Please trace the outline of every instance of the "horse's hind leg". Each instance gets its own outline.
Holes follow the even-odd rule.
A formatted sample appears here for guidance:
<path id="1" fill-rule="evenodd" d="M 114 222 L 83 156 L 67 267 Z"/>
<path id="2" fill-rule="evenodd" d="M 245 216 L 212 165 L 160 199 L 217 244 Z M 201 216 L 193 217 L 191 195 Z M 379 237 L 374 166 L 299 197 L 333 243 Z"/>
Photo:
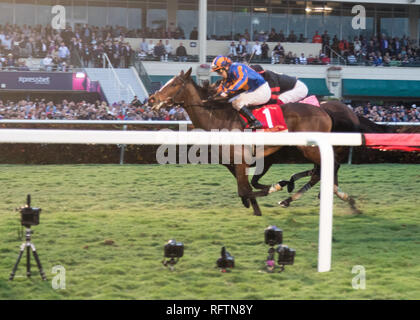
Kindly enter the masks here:
<path id="1" fill-rule="evenodd" d="M 346 193 L 341 190 L 338 185 L 338 171 L 341 165 L 337 164 L 336 165 L 335 169 L 334 186 L 334 194 L 340 199 L 348 203 L 353 213 L 357 214 L 361 214 L 362 213 L 356 206 L 356 201 L 350 196 Z"/>
<path id="2" fill-rule="evenodd" d="M 320 181 L 320 167 L 317 165 L 315 165 L 310 181 L 304 185 L 301 189 L 290 197 L 282 201 L 278 202 L 279 205 L 285 208 L 289 207 L 290 203 L 297 200 L 302 197 L 303 194 L 309 190 Z"/>
<path id="3" fill-rule="evenodd" d="M 309 170 L 305 171 L 292 175 L 290 179 L 287 183 L 288 191 L 290 193 L 294 190 L 295 186 L 294 182 L 302 178 L 312 175 L 315 169 L 315 166 L 314 169 Z M 281 183 L 282 181 L 278 182 Z"/>

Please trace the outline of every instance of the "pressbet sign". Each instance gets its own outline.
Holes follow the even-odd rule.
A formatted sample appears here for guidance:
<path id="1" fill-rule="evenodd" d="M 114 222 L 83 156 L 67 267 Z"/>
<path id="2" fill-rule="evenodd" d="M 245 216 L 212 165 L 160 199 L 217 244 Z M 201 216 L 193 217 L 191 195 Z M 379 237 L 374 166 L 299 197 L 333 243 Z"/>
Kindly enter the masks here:
<path id="1" fill-rule="evenodd" d="M 64 91 L 73 89 L 73 72 L 53 72 L 19 71 L 4 71 L 0 73 L 0 90 L 38 90 L 47 91 L 49 90 Z"/>
<path id="2" fill-rule="evenodd" d="M 19 77 L 18 79 L 18 83 L 32 83 L 40 85 L 49 85 L 50 83 L 50 77 Z"/>

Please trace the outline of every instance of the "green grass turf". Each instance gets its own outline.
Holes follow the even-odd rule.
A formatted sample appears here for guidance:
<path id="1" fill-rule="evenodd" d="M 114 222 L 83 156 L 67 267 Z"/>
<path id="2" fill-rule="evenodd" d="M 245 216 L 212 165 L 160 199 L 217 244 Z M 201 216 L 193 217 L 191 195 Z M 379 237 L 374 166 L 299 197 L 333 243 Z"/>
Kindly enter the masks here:
<path id="1" fill-rule="evenodd" d="M 0 299 L 420 299 L 420 173 L 418 165 L 379 164 L 342 166 L 340 180 L 342 189 L 354 196 L 363 214 L 354 216 L 346 204 L 334 198 L 334 231 L 332 270 L 326 273 L 317 273 L 319 185 L 311 190 L 287 209 L 278 207 L 277 202 L 287 197 L 286 190 L 258 200 L 263 212 L 263 217 L 253 216 L 251 210 L 243 207 L 237 195 L 235 180 L 224 167 L 213 165 L 123 165 L 65 165 L 55 166 L 1 165 L 0 190 Z M 42 281 L 32 258 L 33 277 L 29 280 L 25 275 L 25 255 L 20 264 L 14 281 L 7 281 L 22 242 L 18 237 L 19 214 L 13 209 L 26 203 L 26 193 L 32 194 L 32 206 L 42 208 L 41 223 L 34 228 L 33 242 L 36 246 L 49 281 Z M 283 242 L 297 251 L 295 264 L 281 273 L 266 273 L 265 268 L 268 246 L 264 244 L 264 229 L 272 223 L 283 229 Z M 162 265 L 163 246 L 171 237 L 185 244 L 185 254 L 172 272 Z M 288 179 L 291 174 L 308 169 L 312 165 L 275 165 L 261 181 L 268 184 L 281 179 Z M 236 267 L 229 273 L 222 273 L 215 267 L 222 245 L 235 257 Z M 65 266 L 66 273 L 66 290 L 52 290 L 52 267 L 57 265 Z M 360 264 L 366 269 L 366 290 L 352 289 L 352 267 Z M 296 186 L 302 185 L 306 179 L 301 179 Z M 113 244 L 104 244 L 111 239 Z"/>

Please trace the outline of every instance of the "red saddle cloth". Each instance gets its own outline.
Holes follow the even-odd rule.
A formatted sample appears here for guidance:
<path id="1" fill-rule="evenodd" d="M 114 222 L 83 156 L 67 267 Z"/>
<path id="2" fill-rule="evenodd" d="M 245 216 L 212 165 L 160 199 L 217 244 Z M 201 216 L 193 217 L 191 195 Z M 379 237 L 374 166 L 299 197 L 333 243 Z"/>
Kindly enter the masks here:
<path id="1" fill-rule="evenodd" d="M 262 129 L 263 131 L 272 132 L 284 132 L 288 131 L 287 124 L 286 124 L 280 104 L 269 104 L 257 109 L 252 111 L 253 115 L 260 121 L 263 126 Z M 298 102 L 301 103 L 311 104 L 315 106 L 320 107 L 320 105 L 316 96 L 309 96 L 303 100 Z M 241 116 L 246 123 L 246 119 L 241 115 Z"/>

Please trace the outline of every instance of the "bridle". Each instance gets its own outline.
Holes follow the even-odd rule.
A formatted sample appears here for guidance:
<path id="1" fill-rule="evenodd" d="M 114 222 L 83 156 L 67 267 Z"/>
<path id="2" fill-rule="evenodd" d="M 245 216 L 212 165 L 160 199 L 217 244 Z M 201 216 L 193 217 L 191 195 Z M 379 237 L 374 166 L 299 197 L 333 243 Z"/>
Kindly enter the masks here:
<path id="1" fill-rule="evenodd" d="M 182 77 L 181 76 L 177 76 L 175 79 L 175 80 L 179 80 L 183 83 L 181 85 L 172 97 L 168 97 L 165 101 L 160 102 L 161 106 L 162 104 L 166 104 L 168 106 L 178 105 L 182 107 L 184 106 L 185 102 L 186 101 L 181 101 L 177 102 L 176 99 L 182 92 L 185 88 L 188 83 L 188 81 Z M 202 100 L 202 102 L 200 103 L 193 104 L 189 104 L 189 106 L 202 106 L 204 102 L 208 102 L 210 100 Z"/>
<path id="2" fill-rule="evenodd" d="M 187 83 L 186 80 L 181 77 L 178 76 L 177 78 L 178 78 L 182 81 L 182 85 L 181 86 L 176 92 L 171 99 L 172 99 L 173 103 L 173 104 L 177 104 L 181 105 L 182 103 L 182 106 L 185 102 L 184 101 L 180 102 L 176 102 L 175 100 L 177 99 L 175 99 L 182 91 L 183 90 L 184 90 Z"/>

